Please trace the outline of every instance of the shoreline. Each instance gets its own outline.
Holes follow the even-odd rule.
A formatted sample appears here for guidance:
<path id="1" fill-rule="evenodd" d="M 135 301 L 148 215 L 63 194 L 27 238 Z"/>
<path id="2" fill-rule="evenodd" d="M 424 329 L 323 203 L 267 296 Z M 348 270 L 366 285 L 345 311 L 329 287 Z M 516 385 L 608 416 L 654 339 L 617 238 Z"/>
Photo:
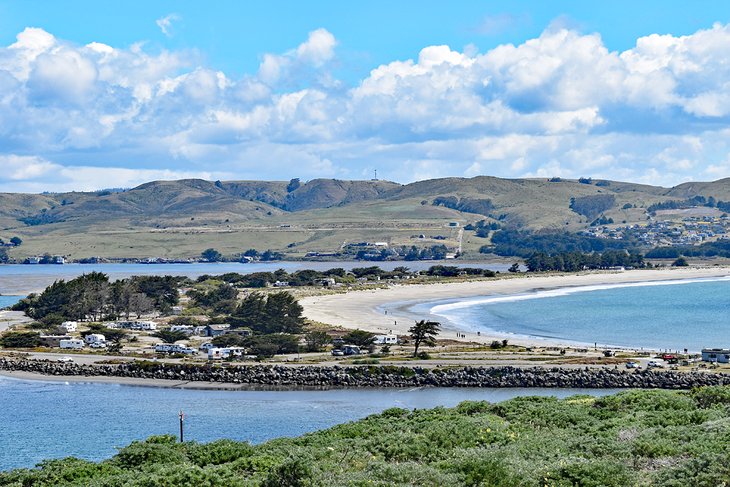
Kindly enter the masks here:
<path id="1" fill-rule="evenodd" d="M 341 389 L 345 387 L 284 386 L 217 382 L 151 378 L 142 378 L 111 376 L 86 376 L 64 375 L 53 375 L 34 372 L 0 370 L 0 377 L 23 381 L 48 382 L 60 382 L 82 384 L 86 383 L 105 384 L 139 387 L 145 387 L 188 390 L 239 391 L 285 391 Z"/>
<path id="2" fill-rule="evenodd" d="M 454 283 L 443 283 L 394 285 L 386 289 L 349 291 L 347 293 L 303 298 L 300 303 L 304 308 L 304 315 L 311 320 L 351 329 L 360 329 L 379 334 L 389 334 L 408 335 L 408 329 L 416 318 L 433 319 L 442 323 L 442 330 L 438 338 L 484 344 L 507 338 L 514 344 L 529 347 L 576 347 L 592 345 L 566 339 L 544 338 L 486 330 L 476 332 L 428 311 L 419 314 L 413 313 L 412 308 L 430 303 L 434 305 L 450 300 L 458 301 L 473 298 L 511 297 L 540 292 L 598 286 L 622 287 L 636 285 L 650 285 L 662 282 L 677 284 L 707 279 L 725 278 L 730 276 L 730 267 L 717 266 L 706 268 L 678 268 L 644 269 L 625 271 L 599 271 L 569 274 L 537 275 L 522 275 Z M 642 347 L 610 346 L 621 350 L 637 350 Z M 454 339 L 454 334 L 465 335 Z"/>
<path id="3" fill-rule="evenodd" d="M 272 365 L 245 365 L 225 368 L 193 365 L 131 363 L 114 366 L 81 365 L 33 360 L 12 360 L 0 359 L 1 376 L 22 380 L 35 380 L 57 382 L 100 382 L 122 385 L 229 390 L 275 389 L 284 390 L 358 388 L 470 387 L 487 388 L 586 388 L 594 389 L 633 388 L 686 389 L 698 386 L 730 384 L 730 375 L 705 371 L 626 371 L 613 367 L 585 368 L 489 366 L 484 367 L 428 368 L 417 366 L 314 366 L 288 367 Z"/>

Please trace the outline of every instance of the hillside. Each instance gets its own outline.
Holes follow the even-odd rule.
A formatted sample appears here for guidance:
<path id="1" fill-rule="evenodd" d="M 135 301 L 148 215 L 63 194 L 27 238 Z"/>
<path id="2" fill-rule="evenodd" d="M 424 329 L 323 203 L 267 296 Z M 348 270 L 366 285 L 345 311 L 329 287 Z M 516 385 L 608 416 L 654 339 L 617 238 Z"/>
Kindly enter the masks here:
<path id="1" fill-rule="evenodd" d="M 251 248 L 284 251 L 295 257 L 311 252 L 333 252 L 350 243 L 365 241 L 387 242 L 390 246 L 423 246 L 443 244 L 473 254 L 484 241 L 469 232 L 460 232 L 461 226 L 482 220 L 530 230 L 577 231 L 586 229 L 598 216 L 620 223 L 641 223 L 647 221 L 647 208 L 652 204 L 702 195 L 730 202 L 730 179 L 704 183 L 685 183 L 673 189 L 613 181 L 524 179 L 504 179 L 484 176 L 472 178 L 442 178 L 403 185 L 386 181 L 350 181 L 323 179 L 308 181 L 216 181 L 190 180 L 150 182 L 126 191 L 52 194 L 0 194 L 0 239 L 20 235 L 24 245 L 9 252 L 16 259 L 47 253 L 77 258 L 97 256 L 128 258 L 162 257 L 175 258 L 195 257 L 205 248 L 214 247 L 229 255 Z"/>
<path id="2" fill-rule="evenodd" d="M 175 436 L 158 436 L 123 447 L 112 459 L 97 463 L 71 458 L 42 462 L 39 468 L 0 473 L 0 486 L 162 485 L 175 486 L 293 486 L 316 485 L 471 486 L 674 486 L 718 486 L 730 483 L 730 452 L 727 435 L 730 418 L 730 388 L 710 387 L 686 392 L 637 390 L 604 397 L 576 396 L 561 400 L 545 397 L 521 397 L 501 403 L 465 402 L 453 409 L 409 410 L 393 408 L 361 420 L 297 438 L 284 438 L 257 445 L 226 440 L 205 444 L 176 442 Z"/>

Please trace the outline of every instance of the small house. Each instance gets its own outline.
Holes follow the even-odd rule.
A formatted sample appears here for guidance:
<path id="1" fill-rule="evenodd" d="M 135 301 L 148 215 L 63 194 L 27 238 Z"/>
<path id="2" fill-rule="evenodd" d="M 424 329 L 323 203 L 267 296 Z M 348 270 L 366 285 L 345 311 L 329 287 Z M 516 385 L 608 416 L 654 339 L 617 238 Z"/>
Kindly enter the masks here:
<path id="1" fill-rule="evenodd" d="M 711 348 L 713 349 L 704 349 L 701 351 L 702 357 L 702 362 L 725 363 L 730 363 L 730 349 Z"/>
<path id="2" fill-rule="evenodd" d="M 210 337 L 216 337 L 225 334 L 230 328 L 230 324 L 212 324 L 205 327 L 205 336 Z"/>

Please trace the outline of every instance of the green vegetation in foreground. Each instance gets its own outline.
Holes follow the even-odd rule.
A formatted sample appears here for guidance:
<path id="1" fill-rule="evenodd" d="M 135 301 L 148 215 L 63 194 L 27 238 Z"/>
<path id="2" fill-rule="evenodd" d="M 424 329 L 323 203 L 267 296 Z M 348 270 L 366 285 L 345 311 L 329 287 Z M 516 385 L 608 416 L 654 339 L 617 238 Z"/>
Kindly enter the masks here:
<path id="1" fill-rule="evenodd" d="M 467 401 L 452 409 L 441 408 L 412 411 L 394 408 L 362 420 L 292 439 L 279 439 L 257 446 L 226 440 L 205 444 L 190 443 L 178 444 L 172 436 L 152 437 L 146 441 L 132 443 L 110 460 L 96 463 L 71 458 L 43 462 L 38 468 L 0 473 L 0 486 L 94 486 L 226 486 L 249 485 L 274 486 L 410 485 L 427 486 L 463 485 L 476 486 L 624 486 L 628 485 L 713 486 L 730 484 L 730 387 L 708 387 L 687 392 L 665 391 L 630 391 L 598 399 L 587 396 L 576 396 L 566 399 L 523 397 L 497 404 Z"/>

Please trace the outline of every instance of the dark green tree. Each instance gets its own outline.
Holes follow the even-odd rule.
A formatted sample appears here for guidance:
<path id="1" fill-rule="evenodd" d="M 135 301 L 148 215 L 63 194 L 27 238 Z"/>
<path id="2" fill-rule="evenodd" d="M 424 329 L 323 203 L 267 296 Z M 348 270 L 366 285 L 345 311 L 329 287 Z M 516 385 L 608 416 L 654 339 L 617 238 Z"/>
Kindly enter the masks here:
<path id="1" fill-rule="evenodd" d="M 414 343 L 414 357 L 418 356 L 418 350 L 421 345 L 432 346 L 436 345 L 436 339 L 441 327 L 440 323 L 431 321 L 421 320 L 409 329 L 409 332 Z"/>
<path id="2" fill-rule="evenodd" d="M 172 344 L 178 341 L 184 340 L 188 337 L 186 333 L 182 331 L 174 331 L 167 329 L 163 330 L 160 330 L 153 334 L 154 337 L 160 338 L 163 342 Z"/>
<path id="3" fill-rule="evenodd" d="M 308 352 L 317 352 L 321 351 L 326 345 L 332 342 L 332 338 L 324 331 L 311 331 L 305 335 L 306 348 Z"/>
<path id="4" fill-rule="evenodd" d="M 218 262 L 222 260 L 222 254 L 213 248 L 209 248 L 201 252 L 201 257 L 209 262 Z"/>
<path id="5" fill-rule="evenodd" d="M 374 345 L 375 336 L 376 335 L 372 333 L 360 329 L 351 331 L 343 336 L 342 339 L 348 344 L 352 344 L 364 348 L 369 348 Z"/>

